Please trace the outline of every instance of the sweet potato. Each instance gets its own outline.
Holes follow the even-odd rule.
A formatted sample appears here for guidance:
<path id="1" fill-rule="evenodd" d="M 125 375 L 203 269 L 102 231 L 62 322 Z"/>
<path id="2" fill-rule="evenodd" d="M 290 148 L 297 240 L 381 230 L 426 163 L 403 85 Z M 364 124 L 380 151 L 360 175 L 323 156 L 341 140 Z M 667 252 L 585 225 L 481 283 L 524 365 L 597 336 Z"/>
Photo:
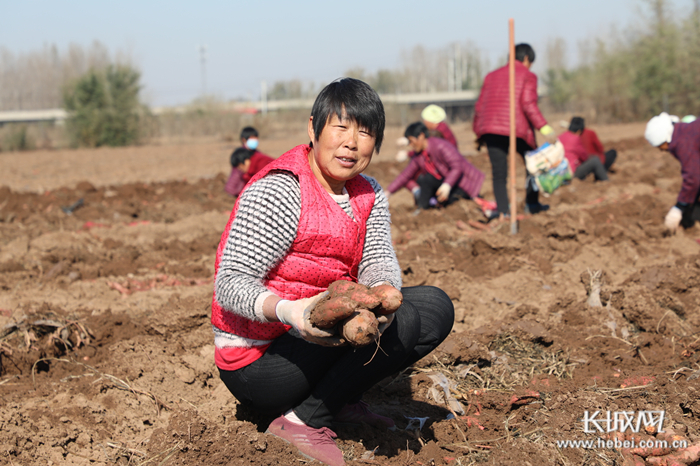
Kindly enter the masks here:
<path id="1" fill-rule="evenodd" d="M 381 304 L 381 299 L 376 296 L 368 287 L 363 290 L 357 289 L 349 295 L 350 299 L 351 299 L 359 304 L 361 308 L 372 310 Z"/>
<path id="2" fill-rule="evenodd" d="M 352 317 L 345 320 L 341 325 L 341 334 L 351 345 L 356 347 L 368 345 L 377 339 L 379 334 L 378 327 L 378 322 L 374 314 L 370 311 L 366 309 L 357 309 Z"/>
<path id="3" fill-rule="evenodd" d="M 309 319 L 312 324 L 318 328 L 325 329 L 333 327 L 341 321 L 353 315 L 354 311 L 358 308 L 359 304 L 345 296 L 337 296 L 320 301 L 310 313 Z"/>
<path id="4" fill-rule="evenodd" d="M 400 291 L 390 285 L 384 284 L 375 287 L 371 289 L 372 293 L 378 298 L 382 306 L 375 310 L 376 313 L 384 315 L 393 313 L 402 305 L 403 297 Z"/>
<path id="5" fill-rule="evenodd" d="M 329 285 L 327 290 L 332 297 L 340 295 L 348 295 L 354 291 L 360 289 L 368 289 L 365 286 L 355 282 L 344 280 L 338 280 L 333 282 Z"/>

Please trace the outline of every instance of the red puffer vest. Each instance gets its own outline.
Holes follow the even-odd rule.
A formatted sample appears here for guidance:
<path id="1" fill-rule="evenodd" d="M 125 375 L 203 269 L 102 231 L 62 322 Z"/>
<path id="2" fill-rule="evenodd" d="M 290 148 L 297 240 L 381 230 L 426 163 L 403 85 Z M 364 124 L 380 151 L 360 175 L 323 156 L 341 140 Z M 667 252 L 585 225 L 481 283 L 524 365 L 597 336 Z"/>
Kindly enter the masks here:
<path id="1" fill-rule="evenodd" d="M 341 279 L 357 281 L 358 267 L 362 257 L 367 221 L 375 201 L 375 193 L 370 183 L 359 175 L 345 183 L 349 195 L 355 221 L 351 219 L 317 181 L 309 166 L 308 155 L 311 148 L 306 144 L 294 148 L 266 166 L 251 179 L 247 187 L 274 170 L 283 170 L 291 172 L 298 178 L 301 192 L 301 209 L 297 235 L 284 259 L 266 277 L 264 284 L 269 290 L 284 299 L 293 300 L 310 297 L 322 292 L 334 281 Z M 213 295 L 211 324 L 226 332 L 254 340 L 273 340 L 292 328 L 279 322 L 266 323 L 253 321 L 223 309 Z M 249 364 L 263 355 L 269 345 L 216 349 L 216 362 L 218 367 L 227 370 L 234 370 Z M 221 259 L 238 206 L 239 196 L 221 238 L 217 251 L 215 269 L 217 274 Z"/>
<path id="2" fill-rule="evenodd" d="M 485 134 L 492 134 L 508 136 L 510 132 L 510 105 L 509 82 L 509 67 L 507 65 L 487 74 L 474 110 L 473 129 L 478 138 Z M 537 76 L 520 62 L 516 60 L 515 66 L 516 122 L 516 137 L 522 139 L 533 148 L 537 147 L 534 129 L 541 129 L 547 122 L 541 113 L 538 107 Z"/>

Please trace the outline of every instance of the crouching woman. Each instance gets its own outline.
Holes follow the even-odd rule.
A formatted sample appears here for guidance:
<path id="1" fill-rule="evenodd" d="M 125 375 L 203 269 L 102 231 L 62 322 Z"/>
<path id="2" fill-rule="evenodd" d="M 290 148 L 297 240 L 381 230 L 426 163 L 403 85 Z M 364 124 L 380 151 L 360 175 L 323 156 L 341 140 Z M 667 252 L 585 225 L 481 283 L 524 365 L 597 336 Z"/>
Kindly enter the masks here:
<path id="1" fill-rule="evenodd" d="M 394 427 L 394 420 L 371 412 L 360 397 L 382 379 L 413 364 L 436 348 L 452 330 L 454 307 L 445 292 L 433 287 L 401 287 L 401 272 L 391 241 L 388 202 L 376 180 L 361 174 L 381 147 L 385 123 L 384 108 L 376 92 L 362 81 L 346 78 L 330 83 L 316 98 L 307 126 L 311 144 L 294 147 L 255 175 L 238 198 L 217 250 L 215 289 L 212 308 L 212 321 L 215 337 L 215 359 L 222 380 L 238 401 L 261 413 L 279 415 L 269 426 L 267 431 L 295 445 L 304 455 L 330 465 L 344 465 L 343 455 L 334 442 L 333 424 L 363 422 L 384 428 Z M 373 344 L 358 348 L 349 347 L 333 331 L 321 330 L 309 324 L 308 312 L 324 295 L 328 285 L 337 280 L 351 280 L 371 287 L 387 283 L 403 292 L 403 305 L 380 325 L 382 352 Z"/>

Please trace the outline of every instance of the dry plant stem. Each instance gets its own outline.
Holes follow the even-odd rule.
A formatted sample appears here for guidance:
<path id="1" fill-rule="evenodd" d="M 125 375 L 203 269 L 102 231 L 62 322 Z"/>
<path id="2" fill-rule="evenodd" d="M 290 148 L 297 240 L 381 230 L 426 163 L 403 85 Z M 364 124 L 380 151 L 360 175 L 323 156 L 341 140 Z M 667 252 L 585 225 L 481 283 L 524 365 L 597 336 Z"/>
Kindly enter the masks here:
<path id="1" fill-rule="evenodd" d="M 656 328 L 656 332 L 658 335 L 659 331 L 661 322 L 663 321 L 666 316 L 673 312 L 672 310 L 668 310 L 662 317 L 657 324 Z"/>
<path id="2" fill-rule="evenodd" d="M 590 307 L 602 307 L 602 303 L 600 298 L 600 294 L 602 282 L 602 270 L 591 271 L 590 268 L 587 272 L 589 276 L 589 283 L 590 289 L 588 298 L 587 303 Z"/>
<path id="3" fill-rule="evenodd" d="M 587 337 L 585 340 L 587 341 L 593 338 L 599 337 L 602 338 L 613 338 L 622 342 L 630 346 L 634 346 L 633 344 L 621 338 L 615 336 L 599 335 L 594 335 Z"/>

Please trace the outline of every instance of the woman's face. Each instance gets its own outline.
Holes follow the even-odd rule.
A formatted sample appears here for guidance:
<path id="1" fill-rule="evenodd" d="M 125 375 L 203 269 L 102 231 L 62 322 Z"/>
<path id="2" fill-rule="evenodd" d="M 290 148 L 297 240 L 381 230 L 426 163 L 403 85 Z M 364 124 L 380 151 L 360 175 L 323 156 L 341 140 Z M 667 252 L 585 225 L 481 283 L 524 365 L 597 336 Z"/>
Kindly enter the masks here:
<path id="1" fill-rule="evenodd" d="M 420 133 L 418 137 L 409 136 L 408 138 L 410 147 L 415 152 L 413 153 L 418 154 L 424 150 L 426 146 L 427 139 L 423 133 Z"/>
<path id="2" fill-rule="evenodd" d="M 337 115 L 333 114 L 326 123 L 319 139 L 316 139 L 313 128 L 313 117 L 309 118 L 308 129 L 309 137 L 313 142 L 313 150 L 310 154 L 310 165 L 315 176 L 328 192 L 340 195 L 346 181 L 353 178 L 365 170 L 371 161 L 375 146 L 376 138 L 370 135 L 366 128 L 359 127 L 357 123 L 346 118 L 340 119 Z"/>

